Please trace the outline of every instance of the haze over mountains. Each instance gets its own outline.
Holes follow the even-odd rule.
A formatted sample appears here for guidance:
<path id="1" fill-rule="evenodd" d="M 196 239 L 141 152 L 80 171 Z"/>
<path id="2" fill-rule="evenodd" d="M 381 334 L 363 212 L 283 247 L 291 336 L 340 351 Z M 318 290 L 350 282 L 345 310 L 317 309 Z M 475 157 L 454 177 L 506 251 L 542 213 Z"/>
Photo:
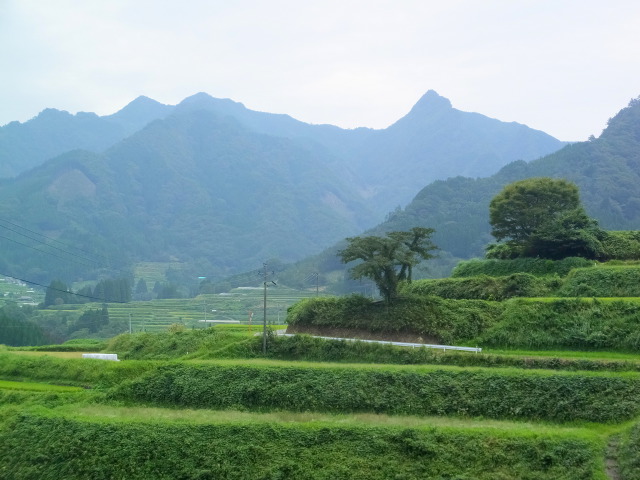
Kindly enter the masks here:
<path id="1" fill-rule="evenodd" d="M 139 261 L 182 261 L 218 275 L 254 268 L 271 257 L 290 262 L 314 253 L 343 237 L 354 235 L 380 222 L 388 212 L 410 200 L 419 190 L 432 181 L 454 175 L 483 176 L 514 160 L 532 160 L 565 145 L 544 133 L 516 123 L 504 123 L 478 114 L 456 111 L 448 100 L 429 90 L 407 115 L 383 131 L 365 128 L 347 130 L 329 125 L 309 125 L 285 115 L 252 111 L 235 102 L 197 94 L 172 107 L 141 96 L 116 114 L 102 117 L 88 113 L 71 114 L 49 109 L 24 124 L 14 122 L 0 128 L 0 166 L 3 176 L 17 176 L 0 181 L 0 225 L 4 226 L 0 246 L 5 254 L 0 261 L 1 273 L 45 281 L 53 277 L 73 277 L 94 275 L 106 262 L 121 269 Z M 86 254 L 82 261 L 58 250 L 56 258 L 51 256 L 53 245 L 83 249 Z M 29 228 L 30 235 L 43 234 L 48 247 L 25 237 L 19 226 Z M 29 244 L 48 253 L 26 249 Z"/>

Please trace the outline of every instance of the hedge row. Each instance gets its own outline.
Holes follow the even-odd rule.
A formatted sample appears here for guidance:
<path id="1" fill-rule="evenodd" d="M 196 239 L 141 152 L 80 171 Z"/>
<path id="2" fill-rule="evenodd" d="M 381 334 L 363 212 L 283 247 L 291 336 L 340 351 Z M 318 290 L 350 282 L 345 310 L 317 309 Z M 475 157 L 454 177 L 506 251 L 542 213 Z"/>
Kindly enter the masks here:
<path id="1" fill-rule="evenodd" d="M 564 279 L 556 275 L 540 277 L 527 273 L 519 273 L 506 276 L 494 277 L 483 274 L 478 276 L 419 280 L 402 286 L 402 293 L 408 295 L 435 295 L 443 298 L 454 299 L 503 300 L 516 297 L 640 297 L 640 266 L 600 266 L 599 267 L 579 268 L 573 269 Z"/>
<path id="2" fill-rule="evenodd" d="M 110 387 L 128 378 L 133 378 L 156 367 L 158 362 L 144 361 L 112 362 L 110 361 L 83 359 L 64 359 L 47 356 L 40 356 L 18 355 L 0 352 L 0 378 L 36 380 L 67 385 L 75 385 L 91 387 L 98 386 Z"/>
<path id="3" fill-rule="evenodd" d="M 434 297 L 411 296 L 389 307 L 364 298 L 357 299 L 361 304 L 358 315 L 347 307 L 355 299 L 335 298 L 330 299 L 320 298 L 304 300 L 289 309 L 288 324 L 298 327 L 350 328 L 374 332 L 404 332 L 422 336 L 429 343 L 452 345 L 471 344 L 485 347 L 529 349 L 561 349 L 566 348 L 612 350 L 635 352 L 640 351 L 640 303 L 622 300 L 616 301 L 606 301 L 574 299 L 558 299 L 550 301 L 536 301 L 513 299 L 502 302 L 491 302 L 479 300 L 451 300 Z"/>
<path id="4" fill-rule="evenodd" d="M 573 268 L 583 268 L 594 266 L 595 262 L 579 257 L 570 257 L 560 260 L 551 260 L 536 258 L 498 259 L 473 259 L 466 261 L 459 262 L 452 272 L 452 277 L 472 277 L 481 275 L 496 276 L 494 277 L 505 276 L 517 273 L 528 273 L 537 276 L 548 276 L 557 275 L 561 277 L 567 275 Z"/>
<path id="5" fill-rule="evenodd" d="M 584 297 L 640 297 L 640 267 L 622 266 L 613 267 L 607 266 L 608 267 L 588 268 L 586 269 L 582 268 L 571 271 L 564 281 L 562 286 L 558 292 L 558 296 L 569 297 L 583 296 Z"/>
<path id="6" fill-rule="evenodd" d="M 409 298 L 401 298 L 392 304 L 388 305 L 355 295 L 350 297 L 316 298 L 304 299 L 289 308 L 287 319 L 288 325 L 302 325 L 329 328 L 335 327 L 361 329 L 376 332 L 410 333 L 421 337 L 426 340 L 433 339 L 445 344 L 457 342 L 471 341 L 496 322 L 502 309 L 501 304 L 494 302 L 467 300 L 448 300 L 433 296 L 429 297 L 413 296 Z"/>
<path id="7" fill-rule="evenodd" d="M 467 299 L 500 301 L 515 297 L 545 297 L 550 296 L 564 283 L 557 275 L 549 277 L 537 277 L 528 273 L 517 273 L 506 276 L 496 277 L 483 274 L 478 276 L 422 280 L 413 281 L 412 283 L 403 285 L 401 292 L 406 295 L 433 295 L 449 299 Z"/>
<path id="8" fill-rule="evenodd" d="M 498 322 L 476 339 L 480 345 L 505 348 L 544 349 L 559 349 L 566 348 L 635 351 L 640 350 L 640 304 L 626 301 L 601 302 L 597 300 L 587 301 L 576 299 L 557 300 L 550 302 L 535 302 L 516 299 L 504 303 L 504 309 Z"/>
<path id="9" fill-rule="evenodd" d="M 178 358 L 188 355 L 197 355 L 204 352 L 212 353 L 228 348 L 237 344 L 247 343 L 250 339 L 245 332 L 236 332 L 216 327 L 170 332 L 124 334 L 114 337 L 106 346 L 105 351 L 117 353 L 121 359 L 165 360 Z"/>
<path id="10" fill-rule="evenodd" d="M 628 361 L 611 361 L 581 358 L 529 357 L 488 354 L 471 354 L 464 352 L 453 352 L 427 348 L 409 348 L 377 343 L 324 339 L 307 335 L 295 335 L 290 337 L 278 336 L 270 338 L 267 354 L 269 358 L 294 361 L 370 363 L 417 365 L 423 364 L 438 365 L 447 365 L 465 367 L 507 367 L 525 369 L 547 369 L 551 370 L 621 372 L 627 371 L 640 372 L 640 362 Z M 254 340 L 256 354 L 261 348 L 261 338 Z"/>
<path id="11" fill-rule="evenodd" d="M 533 420 L 610 422 L 626 420 L 640 414 L 640 379 L 636 374 L 612 375 L 566 373 L 557 374 L 498 369 L 407 369 L 265 366 L 241 366 L 169 364 L 115 387 L 111 399 L 190 408 L 240 409 L 336 412 L 366 412 L 396 415 L 434 415 L 484 417 L 502 419 L 529 419 Z"/>
<path id="12" fill-rule="evenodd" d="M 20 415 L 0 427 L 0 477 L 14 480 L 31 479 L 120 479 L 137 480 L 236 479 L 240 480 L 297 479 L 321 480 L 338 479 L 383 480 L 392 478 L 410 480 L 430 478 L 466 480 L 504 480 L 516 478 L 523 480 L 580 480 L 599 479 L 602 470 L 601 445 L 592 439 L 573 436 L 545 436 L 499 432 L 494 429 L 483 431 L 466 431 L 461 429 L 377 427 L 259 423 L 239 424 L 188 424 L 81 421 L 68 418 Z"/>

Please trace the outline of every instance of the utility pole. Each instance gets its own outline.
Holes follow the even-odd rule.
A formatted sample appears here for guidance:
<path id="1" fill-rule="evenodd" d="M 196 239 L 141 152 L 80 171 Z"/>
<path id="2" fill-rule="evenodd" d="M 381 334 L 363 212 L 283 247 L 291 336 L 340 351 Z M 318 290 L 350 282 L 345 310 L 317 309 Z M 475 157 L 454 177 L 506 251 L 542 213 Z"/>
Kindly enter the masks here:
<path id="1" fill-rule="evenodd" d="M 267 263 L 263 263 L 263 269 L 264 267 L 263 274 L 264 298 L 263 307 L 264 311 L 263 320 L 263 354 L 266 355 L 267 347 L 267 290 L 268 278 Z M 270 281 L 274 285 L 278 285 L 274 281 Z"/>
<path id="2" fill-rule="evenodd" d="M 267 347 L 267 299 L 267 263 L 263 263 L 264 271 L 264 305 L 263 328 L 263 347 L 262 351 L 263 355 L 266 355 Z"/>
<path id="3" fill-rule="evenodd" d="M 132 324 L 131 313 L 129 313 L 129 334 L 133 333 L 132 332 Z"/>

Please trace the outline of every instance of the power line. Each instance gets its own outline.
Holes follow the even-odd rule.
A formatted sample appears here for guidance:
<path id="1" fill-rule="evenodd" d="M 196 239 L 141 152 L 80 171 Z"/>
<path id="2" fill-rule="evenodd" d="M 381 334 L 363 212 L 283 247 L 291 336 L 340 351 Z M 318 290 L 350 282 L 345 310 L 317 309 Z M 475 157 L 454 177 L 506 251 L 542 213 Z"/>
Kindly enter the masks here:
<path id="1" fill-rule="evenodd" d="M 34 241 L 40 243 L 45 246 L 62 252 L 67 254 L 73 256 L 98 264 L 99 262 L 89 258 L 82 257 L 78 255 L 68 251 L 64 250 L 61 248 L 54 245 L 48 244 L 38 239 L 22 233 L 16 230 L 10 228 L 0 224 L 0 228 L 4 228 L 19 235 Z M 44 253 L 48 253 L 47 252 L 40 250 Z M 6 236 L 2 238 L 7 238 Z"/>
<path id="2" fill-rule="evenodd" d="M 61 241 L 38 232 L 34 231 L 22 226 L 5 219 L 0 218 L 0 221 L 19 228 L 24 230 L 35 235 L 41 236 L 50 241 L 55 242 L 67 247 L 80 251 L 89 255 L 101 257 L 108 262 L 109 260 L 107 257 L 98 253 L 90 252 L 66 243 Z M 21 235 L 26 236 L 26 235 L 11 229 L 10 230 Z M 44 243 L 37 239 L 32 238 L 27 236 L 27 237 L 39 242 Z M 9 228 L 0 225 L 0 227 Z M 92 261 L 94 260 L 88 259 Z"/>
<path id="3" fill-rule="evenodd" d="M 25 230 L 26 231 L 62 245 L 67 248 L 77 250 L 86 254 L 101 257 L 104 261 L 79 255 L 75 253 L 56 246 L 34 237 L 0 224 L 0 227 L 40 244 L 40 246 L 27 244 L 6 236 L 0 235 L 0 238 L 10 241 L 22 246 L 59 259 L 65 261 L 69 261 L 92 268 L 103 268 L 112 270 L 120 273 L 121 275 L 126 273 L 121 270 L 110 265 L 108 257 L 100 254 L 95 254 L 36 232 L 4 219 L 0 219 L 1 221 Z M 54 249 L 67 255 L 71 258 L 61 256 L 49 251 L 44 250 L 42 247 Z"/>
<path id="4" fill-rule="evenodd" d="M 103 303 L 107 302 L 106 298 L 100 298 L 82 294 L 76 293 L 66 290 L 59 289 L 54 287 L 48 286 L 42 284 L 37 282 L 31 281 L 17 277 L 0 272 L 0 275 L 18 280 L 28 284 L 35 285 L 48 289 L 67 294 L 90 299 L 98 301 Z M 117 303 L 126 304 L 127 302 L 112 300 L 107 303 Z"/>
<path id="5" fill-rule="evenodd" d="M 23 243 L 5 236 L 0 235 L 0 238 L 10 241 L 28 248 L 32 249 L 41 253 L 55 257 L 65 261 L 70 261 L 86 266 L 90 267 L 95 268 L 95 265 L 93 265 L 68 258 L 53 254 L 54 253 L 44 251 L 34 246 Z"/>

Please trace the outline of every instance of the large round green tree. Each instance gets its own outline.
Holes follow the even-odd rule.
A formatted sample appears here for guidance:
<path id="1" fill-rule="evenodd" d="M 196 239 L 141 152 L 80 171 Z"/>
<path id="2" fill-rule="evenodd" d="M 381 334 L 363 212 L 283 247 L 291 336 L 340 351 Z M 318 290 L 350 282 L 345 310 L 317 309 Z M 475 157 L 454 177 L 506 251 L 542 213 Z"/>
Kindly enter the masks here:
<path id="1" fill-rule="evenodd" d="M 516 257 L 520 256 L 558 259 L 570 256 L 579 256 L 597 259 L 602 249 L 599 239 L 601 233 L 596 221 L 588 217 L 581 203 L 578 188 L 575 184 L 562 179 L 554 179 L 546 177 L 539 177 L 518 181 L 506 186 L 490 203 L 490 219 L 493 237 L 505 243 L 489 246 L 488 256 Z"/>

